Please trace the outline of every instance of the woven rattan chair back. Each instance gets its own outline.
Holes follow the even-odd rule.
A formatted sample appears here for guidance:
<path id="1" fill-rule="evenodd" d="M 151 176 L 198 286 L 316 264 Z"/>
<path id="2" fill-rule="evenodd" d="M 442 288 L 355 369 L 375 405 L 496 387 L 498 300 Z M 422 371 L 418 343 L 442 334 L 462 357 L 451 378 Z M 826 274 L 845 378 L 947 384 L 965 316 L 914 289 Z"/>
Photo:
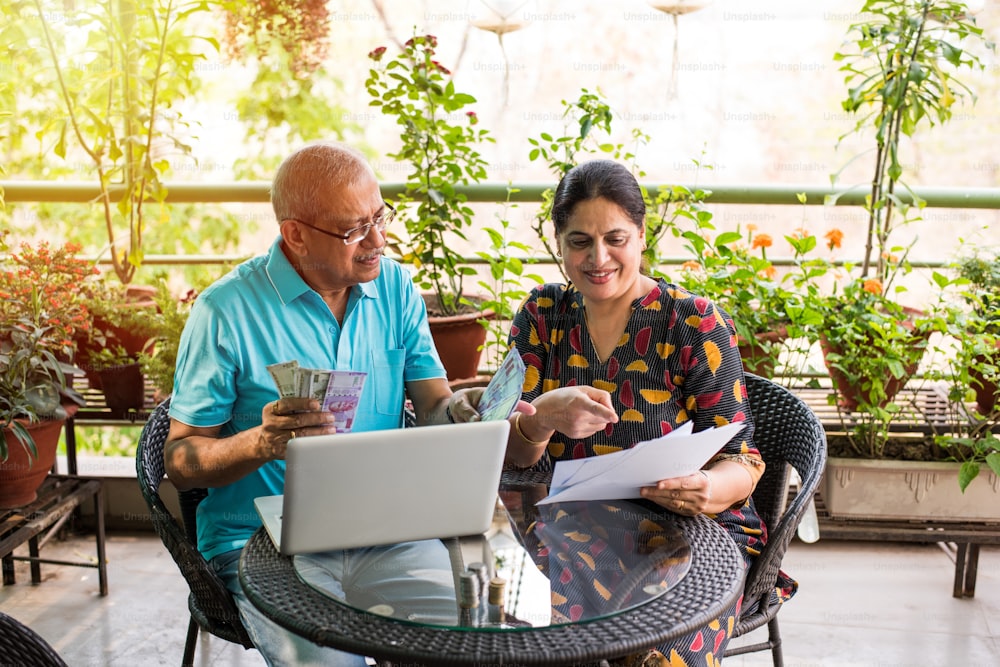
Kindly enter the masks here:
<path id="1" fill-rule="evenodd" d="M 33 667 L 67 667 L 65 663 L 52 647 L 40 636 L 28 627 L 12 617 L 0 612 L 0 664 L 9 665 L 29 665 Z"/>
<path id="2" fill-rule="evenodd" d="M 197 549 L 196 508 L 207 493 L 203 488 L 178 492 L 183 522 L 183 528 L 169 511 L 159 494 L 160 485 L 165 475 L 163 453 L 170 423 L 168 414 L 170 398 L 156 408 L 143 429 L 138 446 L 136 458 L 138 480 L 144 498 L 150 510 L 154 527 L 190 587 L 189 608 L 191 615 L 182 665 L 192 665 L 198 629 L 248 648 L 253 648 L 253 644 L 241 622 L 235 602 L 224 584 Z"/>
<path id="3" fill-rule="evenodd" d="M 826 434 L 819 419 L 803 401 L 785 388 L 767 379 L 747 374 L 746 385 L 749 402 L 755 425 L 754 440 L 766 464 L 766 470 L 753 495 L 756 509 L 768 527 L 768 541 L 748 572 L 745 584 L 742 615 L 733 632 L 735 638 L 768 624 L 768 641 L 728 648 L 725 657 L 770 649 L 775 667 L 783 665 L 780 634 L 776 616 L 781 606 L 775 593 L 778 574 L 785 552 L 822 477 L 826 459 Z M 795 497 L 788 501 L 788 479 L 792 467 L 797 471 L 800 481 Z"/>

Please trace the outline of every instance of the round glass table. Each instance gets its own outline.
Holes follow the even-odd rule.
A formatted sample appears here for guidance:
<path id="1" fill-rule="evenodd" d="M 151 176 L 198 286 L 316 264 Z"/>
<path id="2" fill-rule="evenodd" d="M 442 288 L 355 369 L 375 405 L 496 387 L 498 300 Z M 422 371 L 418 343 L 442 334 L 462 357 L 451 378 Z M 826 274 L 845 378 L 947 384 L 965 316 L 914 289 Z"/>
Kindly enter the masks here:
<path id="1" fill-rule="evenodd" d="M 240 568 L 240 580 L 250 600 L 275 622 L 319 644 L 388 661 L 440 665 L 480 664 L 574 665 L 630 654 L 679 637 L 711 621 L 734 602 L 742 590 L 744 566 L 734 542 L 716 523 L 703 516 L 691 518 L 675 515 L 645 501 L 600 501 L 536 504 L 548 491 L 543 479 L 520 473 L 505 473 L 499 491 L 514 548 L 524 554 L 526 566 L 540 572 L 546 613 L 509 604 L 502 622 L 490 614 L 481 574 L 473 598 L 468 584 L 475 577 L 456 568 L 454 540 L 434 540 L 343 552 L 324 558 L 280 556 L 263 528 L 244 547 Z"/>

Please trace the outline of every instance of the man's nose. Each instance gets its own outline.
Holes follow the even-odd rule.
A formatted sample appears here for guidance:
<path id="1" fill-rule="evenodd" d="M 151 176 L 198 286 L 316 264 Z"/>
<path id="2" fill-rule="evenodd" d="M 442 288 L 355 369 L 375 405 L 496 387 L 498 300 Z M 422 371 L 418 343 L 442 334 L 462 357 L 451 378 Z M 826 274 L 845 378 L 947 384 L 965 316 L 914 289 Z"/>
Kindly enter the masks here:
<path id="1" fill-rule="evenodd" d="M 380 248 L 386 245 L 387 241 L 385 236 L 384 227 L 380 230 L 376 225 L 372 225 L 368 230 L 366 236 L 362 239 L 361 243 L 367 247 L 376 248 Z"/>

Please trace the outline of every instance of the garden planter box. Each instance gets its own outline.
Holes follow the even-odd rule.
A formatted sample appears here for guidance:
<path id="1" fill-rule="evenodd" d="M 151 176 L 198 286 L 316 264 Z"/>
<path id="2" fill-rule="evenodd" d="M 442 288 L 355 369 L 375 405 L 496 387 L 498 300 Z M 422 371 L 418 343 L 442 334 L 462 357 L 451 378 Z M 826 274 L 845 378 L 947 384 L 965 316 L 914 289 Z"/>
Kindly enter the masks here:
<path id="1" fill-rule="evenodd" d="M 963 494 L 958 485 L 959 463 L 829 458 L 822 485 L 822 497 L 831 518 L 850 519 L 964 521 L 1000 521 L 1000 478 L 984 466 Z"/>

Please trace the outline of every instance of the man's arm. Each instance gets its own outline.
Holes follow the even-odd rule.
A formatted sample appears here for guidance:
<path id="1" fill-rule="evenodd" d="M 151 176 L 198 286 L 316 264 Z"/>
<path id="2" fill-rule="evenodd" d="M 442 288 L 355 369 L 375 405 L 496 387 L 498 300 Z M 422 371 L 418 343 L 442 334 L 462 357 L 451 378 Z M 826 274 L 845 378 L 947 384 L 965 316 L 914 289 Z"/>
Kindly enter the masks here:
<path id="1" fill-rule="evenodd" d="M 220 427 L 195 427 L 172 419 L 164 452 L 166 475 L 179 490 L 201 487 L 220 487 L 236 482 L 269 461 L 284 459 L 288 441 L 293 437 L 335 433 L 333 413 L 321 411 L 319 402 L 306 398 L 287 398 L 267 404 L 263 409 L 261 425 L 224 438 L 218 438 Z"/>

